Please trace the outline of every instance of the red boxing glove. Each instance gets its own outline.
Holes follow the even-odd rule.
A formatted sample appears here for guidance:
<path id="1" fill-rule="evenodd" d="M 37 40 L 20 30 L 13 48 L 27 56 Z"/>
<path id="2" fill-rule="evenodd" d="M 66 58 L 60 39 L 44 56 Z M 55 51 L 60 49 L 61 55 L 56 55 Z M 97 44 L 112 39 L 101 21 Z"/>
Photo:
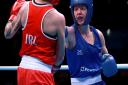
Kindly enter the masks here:
<path id="1" fill-rule="evenodd" d="M 9 19 L 9 21 L 12 21 L 15 17 L 15 15 L 16 17 L 18 13 L 23 4 L 24 4 L 25 0 L 17 0 L 12 7 L 11 11 L 11 15 Z"/>

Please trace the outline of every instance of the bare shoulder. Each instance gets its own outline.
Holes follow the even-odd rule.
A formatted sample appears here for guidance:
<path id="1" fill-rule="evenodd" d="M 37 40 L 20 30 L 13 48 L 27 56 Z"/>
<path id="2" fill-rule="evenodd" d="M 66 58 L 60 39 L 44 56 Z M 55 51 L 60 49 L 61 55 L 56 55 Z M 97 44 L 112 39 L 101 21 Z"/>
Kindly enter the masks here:
<path id="1" fill-rule="evenodd" d="M 63 14 L 59 12 L 55 9 L 54 9 L 50 11 L 49 12 L 47 15 L 49 19 L 50 17 L 50 20 L 59 21 L 60 22 L 61 21 L 65 21 L 65 18 Z"/>
<path id="2" fill-rule="evenodd" d="M 100 30 L 96 29 L 99 35 L 101 41 L 102 47 L 102 53 L 108 53 L 108 51 L 106 47 L 104 35 L 103 34 Z"/>
<path id="3" fill-rule="evenodd" d="M 70 26 L 67 26 L 68 36 L 67 34 L 66 41 L 66 47 L 71 49 L 75 46 L 76 42 L 75 33 L 74 27 L 72 26 L 68 27 Z"/>
<path id="4" fill-rule="evenodd" d="M 100 38 L 104 38 L 104 36 L 102 32 L 98 29 L 95 30 L 98 32 Z"/>
<path id="5" fill-rule="evenodd" d="M 25 10 L 28 10 L 29 1 L 26 1 L 22 6 L 19 12 L 23 14 L 25 14 L 23 13 L 27 11 Z"/>
<path id="6" fill-rule="evenodd" d="M 74 41 L 75 37 L 75 31 L 73 26 L 68 27 L 70 26 L 65 27 L 67 28 L 69 41 Z"/>
<path id="7" fill-rule="evenodd" d="M 99 35 L 102 45 L 103 46 L 105 46 L 105 39 L 103 34 L 100 30 L 96 29 Z"/>
<path id="8" fill-rule="evenodd" d="M 27 20 L 27 15 L 29 7 L 29 1 L 26 1 L 21 8 L 19 12 L 21 19 L 21 23 L 23 27 L 24 27 Z"/>
<path id="9" fill-rule="evenodd" d="M 44 23 L 43 21 L 44 25 L 44 30 L 46 28 L 53 29 L 56 30 L 54 29 L 59 30 L 63 29 L 64 31 L 65 23 L 65 19 L 64 15 L 59 12 L 55 9 L 53 8 L 52 10 L 48 11 L 44 18 Z"/>
<path id="10" fill-rule="evenodd" d="M 72 26 L 66 26 L 67 29 L 69 33 L 74 33 L 74 27 Z"/>

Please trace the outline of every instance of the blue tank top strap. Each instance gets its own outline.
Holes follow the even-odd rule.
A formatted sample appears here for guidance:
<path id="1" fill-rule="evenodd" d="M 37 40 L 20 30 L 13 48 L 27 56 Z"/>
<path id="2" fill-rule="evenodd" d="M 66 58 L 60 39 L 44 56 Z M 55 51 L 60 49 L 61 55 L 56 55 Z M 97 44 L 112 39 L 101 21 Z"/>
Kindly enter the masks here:
<path id="1" fill-rule="evenodd" d="M 66 25 L 65 27 L 65 37 L 69 36 L 68 35 L 68 30 Z"/>
<path id="2" fill-rule="evenodd" d="M 95 36 L 96 39 L 95 44 L 98 43 L 99 43 L 100 47 L 102 47 L 102 46 L 101 42 L 100 37 L 95 27 L 91 26 L 91 29 L 96 37 Z"/>
<path id="3" fill-rule="evenodd" d="M 75 24 L 72 25 L 75 31 L 75 34 L 78 29 L 78 26 Z"/>

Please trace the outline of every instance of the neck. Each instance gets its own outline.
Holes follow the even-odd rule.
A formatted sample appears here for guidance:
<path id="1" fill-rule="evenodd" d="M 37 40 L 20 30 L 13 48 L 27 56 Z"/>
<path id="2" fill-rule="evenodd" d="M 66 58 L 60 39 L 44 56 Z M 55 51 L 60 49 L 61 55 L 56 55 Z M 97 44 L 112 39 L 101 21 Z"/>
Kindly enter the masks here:
<path id="1" fill-rule="evenodd" d="M 48 1 L 44 0 L 32 0 L 35 2 L 41 4 L 50 4 Z"/>
<path id="2" fill-rule="evenodd" d="M 84 34 L 88 33 L 89 29 L 90 31 L 90 26 L 88 25 L 80 25 L 82 26 L 78 26 L 78 31 L 79 29 L 80 33 Z"/>

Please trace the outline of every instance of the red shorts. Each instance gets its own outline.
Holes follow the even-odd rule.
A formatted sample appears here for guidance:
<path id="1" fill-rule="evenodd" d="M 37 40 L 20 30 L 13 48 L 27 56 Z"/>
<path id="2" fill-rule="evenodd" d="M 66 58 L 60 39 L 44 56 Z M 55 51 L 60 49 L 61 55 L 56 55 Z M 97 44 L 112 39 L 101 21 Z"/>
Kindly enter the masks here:
<path id="1" fill-rule="evenodd" d="M 31 69 L 27 69 L 19 67 L 18 68 L 17 73 L 19 74 L 17 75 L 18 81 L 18 85 L 55 85 L 54 78 L 52 73 L 49 73 L 41 71 Z"/>

